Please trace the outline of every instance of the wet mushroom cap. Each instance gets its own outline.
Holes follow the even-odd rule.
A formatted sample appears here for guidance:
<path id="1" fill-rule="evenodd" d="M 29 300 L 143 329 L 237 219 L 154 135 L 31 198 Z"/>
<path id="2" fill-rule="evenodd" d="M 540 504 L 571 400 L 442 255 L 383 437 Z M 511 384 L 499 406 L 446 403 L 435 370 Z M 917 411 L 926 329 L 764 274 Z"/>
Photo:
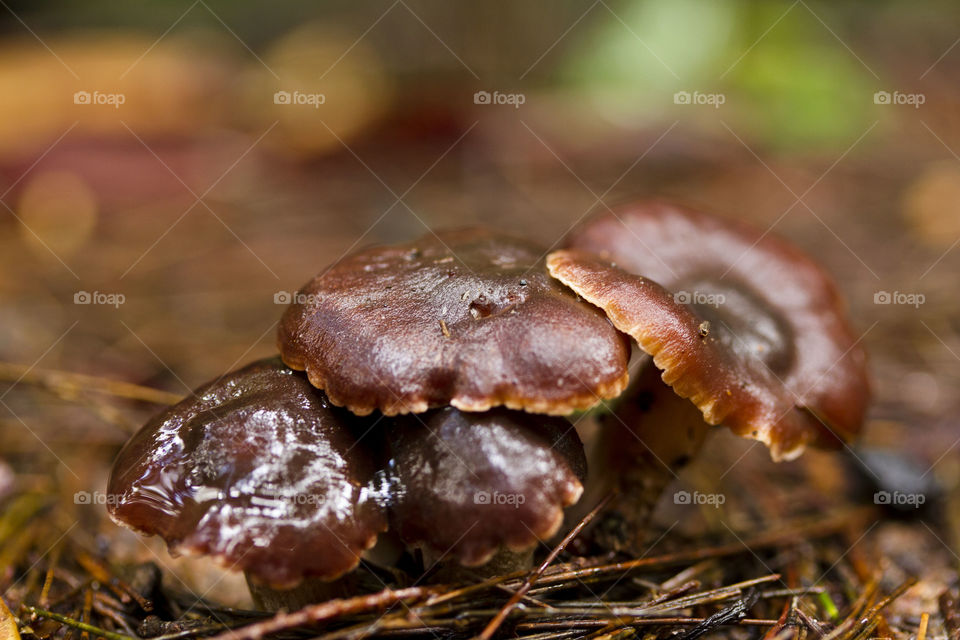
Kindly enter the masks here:
<path id="1" fill-rule="evenodd" d="M 301 375 L 274 358 L 253 363 L 197 390 L 194 395 L 156 416 L 129 441 L 116 460 L 109 483 L 109 514 L 118 523 L 144 534 L 162 536 L 172 552 L 211 556 L 226 568 L 246 571 L 255 581 L 280 589 L 294 586 L 307 576 L 332 580 L 356 567 L 362 552 L 374 544 L 378 533 L 387 530 L 387 517 L 373 497 L 374 466 L 349 429 L 350 414 L 333 406 Z"/>
<path id="2" fill-rule="evenodd" d="M 681 396 L 691 399 L 709 424 L 723 424 L 738 434 L 765 442 L 775 459 L 788 459 L 800 454 L 807 444 L 834 446 L 853 437 L 861 425 L 868 395 L 863 356 L 843 321 L 834 291 L 818 279 L 813 290 L 792 289 L 795 297 L 783 307 L 778 306 L 781 296 L 770 296 L 741 285 L 728 289 L 725 303 L 706 309 L 642 276 L 633 275 L 592 254 L 567 249 L 549 255 L 547 262 L 550 273 L 590 302 L 603 309 L 616 327 L 633 337 L 663 373 L 662 378 Z M 766 289 L 795 287 L 796 281 L 777 277 L 790 267 L 784 264 L 772 274 Z"/>
<path id="3" fill-rule="evenodd" d="M 527 551 L 556 533 L 563 520 L 563 508 L 574 504 L 581 496 L 586 464 L 583 448 L 573 426 L 566 420 L 501 409 L 480 413 L 467 413 L 449 407 L 422 415 L 398 418 L 389 430 L 390 474 L 394 484 L 395 501 L 391 507 L 391 521 L 401 538 L 411 546 L 425 545 L 433 557 L 448 557 L 470 567 L 484 564 L 502 547 L 515 552 Z"/>
<path id="4" fill-rule="evenodd" d="M 410 244 L 367 249 L 349 256 L 327 269 L 302 289 L 282 318 L 278 344 L 284 361 L 294 369 L 305 370 L 312 384 L 324 390 L 331 401 L 362 416 L 376 409 L 387 415 L 423 412 L 432 407 L 453 406 L 466 411 L 485 411 L 497 405 L 556 416 L 591 407 L 622 392 L 627 382 L 628 345 L 598 310 L 579 301 L 572 293 L 547 275 L 542 259 L 546 252 L 535 245 L 482 229 L 467 229 L 429 234 Z"/>

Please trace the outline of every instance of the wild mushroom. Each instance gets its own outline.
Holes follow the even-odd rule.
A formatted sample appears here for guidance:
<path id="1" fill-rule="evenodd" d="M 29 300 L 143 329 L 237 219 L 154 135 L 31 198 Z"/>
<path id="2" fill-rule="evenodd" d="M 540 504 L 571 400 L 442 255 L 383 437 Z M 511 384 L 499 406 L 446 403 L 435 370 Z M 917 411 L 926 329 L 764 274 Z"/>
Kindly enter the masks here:
<path id="1" fill-rule="evenodd" d="M 747 226 L 668 203 L 650 202 L 631 205 L 594 218 L 571 234 L 567 249 L 550 254 L 547 261 L 549 272 L 589 302 L 602 308 L 616 327 L 634 338 L 678 396 L 691 400 L 709 425 L 723 424 L 737 434 L 764 442 L 775 460 L 794 459 L 808 445 L 836 447 L 853 438 L 862 426 L 869 396 L 865 356 L 846 319 L 842 300 L 832 280 L 816 263 L 788 243 Z M 609 442 L 621 460 L 630 448 L 638 454 L 650 451 L 642 444 L 664 424 L 621 420 L 632 433 Z M 646 515 L 628 513 L 627 520 Z M 633 404 L 640 389 L 629 396 Z"/>
<path id="2" fill-rule="evenodd" d="M 555 535 L 563 520 L 563 508 L 574 504 L 581 496 L 586 469 L 585 453 L 573 425 L 564 419 L 539 416 L 500 408 L 482 413 L 466 413 L 450 407 L 418 416 L 405 416 L 395 419 L 388 432 L 391 463 L 388 472 L 394 483 L 395 502 L 391 506 L 391 525 L 408 545 L 421 549 L 426 568 L 437 567 L 439 581 L 465 574 L 496 575 L 529 566 L 535 546 Z M 474 569 L 459 571 L 458 565 Z"/>
<path id="3" fill-rule="evenodd" d="M 600 312 L 576 299 L 569 291 L 547 275 L 541 258 L 547 253 L 536 245 L 482 229 L 466 229 L 430 234 L 410 244 L 367 249 L 344 258 L 307 284 L 284 314 L 279 334 L 279 350 L 288 367 L 306 371 L 311 383 L 324 390 L 332 402 L 362 416 L 378 409 L 387 415 L 415 413 L 449 405 L 465 411 L 483 411 L 498 406 L 560 416 L 588 408 L 620 394 L 627 384 L 628 346 Z"/>
<path id="4" fill-rule="evenodd" d="M 561 456 L 542 441 L 543 434 L 572 432 L 569 424 L 544 417 L 523 416 L 507 409 L 550 415 L 566 415 L 620 394 L 627 382 L 628 342 L 595 307 L 584 303 L 545 272 L 542 247 L 481 228 L 431 233 L 410 244 L 362 250 L 331 266 L 301 289 L 283 317 L 279 334 L 280 353 L 288 365 L 301 371 L 335 403 L 363 416 L 377 410 L 388 416 L 441 411 L 398 423 L 392 430 L 400 500 L 392 511 L 400 536 L 421 548 L 428 560 L 450 553 L 465 565 L 488 564 L 480 573 L 527 560 L 536 537 L 555 533 L 564 506 L 574 503 L 582 491 L 574 458 Z M 502 492 L 523 493 L 529 502 L 507 510 L 462 501 L 463 495 Z M 579 441 L 572 435 L 554 440 L 562 444 L 575 442 L 579 451 Z M 520 451 L 538 465 L 520 465 Z M 438 522 L 425 520 L 425 514 L 443 514 Z M 463 478 L 465 468 L 475 475 L 473 484 Z M 470 532 L 459 526 L 478 523 Z M 504 435 L 499 444 L 491 433 Z M 440 495 L 441 486 L 453 493 Z"/>
<path id="5" fill-rule="evenodd" d="M 223 567 L 245 571 L 255 599 L 265 608 L 293 607 L 337 594 L 347 586 L 337 580 L 355 568 L 363 554 L 387 528 L 387 515 L 377 500 L 375 464 L 350 431 L 351 413 L 333 407 L 306 379 L 274 358 L 253 363 L 197 390 L 194 395 L 153 418 L 126 444 L 115 463 L 109 483 L 109 514 L 115 522 L 147 535 L 160 535 L 172 552 L 211 556 Z"/>

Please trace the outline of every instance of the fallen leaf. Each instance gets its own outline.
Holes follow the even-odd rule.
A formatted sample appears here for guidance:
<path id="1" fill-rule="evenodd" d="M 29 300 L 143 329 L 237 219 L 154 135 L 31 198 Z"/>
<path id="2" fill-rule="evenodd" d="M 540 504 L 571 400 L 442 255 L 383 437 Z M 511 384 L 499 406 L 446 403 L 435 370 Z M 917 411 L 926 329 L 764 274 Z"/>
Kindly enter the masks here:
<path id="1" fill-rule="evenodd" d="M 18 631 L 16 622 L 13 615 L 9 610 L 1 597 L 0 600 L 0 640 L 20 640 L 20 636 Z"/>

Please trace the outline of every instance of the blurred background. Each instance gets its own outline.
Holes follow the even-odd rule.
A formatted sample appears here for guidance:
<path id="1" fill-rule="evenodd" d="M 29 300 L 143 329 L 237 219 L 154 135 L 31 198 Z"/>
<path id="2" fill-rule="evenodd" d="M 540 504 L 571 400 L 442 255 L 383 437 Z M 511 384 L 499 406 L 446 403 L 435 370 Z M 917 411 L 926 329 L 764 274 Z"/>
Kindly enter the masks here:
<path id="1" fill-rule="evenodd" d="M 638 196 L 666 196 L 747 221 L 798 244 L 828 266 L 848 299 L 853 322 L 871 356 L 876 398 L 864 442 L 907 457 L 945 487 L 956 484 L 960 401 L 960 81 L 960 4 L 894 2 L 569 0 L 466 3 L 408 0 L 263 3 L 244 0 L 36 2 L 6 0 L 0 8 L 0 362 L 0 496 L 32 487 L 72 493 L 102 490 L 111 457 L 155 408 L 60 384 L 43 390 L 27 383 L 42 371 L 57 370 L 132 382 L 180 395 L 233 367 L 273 353 L 276 323 L 291 293 L 327 264 L 366 244 L 409 240 L 433 228 L 483 223 L 553 244 L 589 213 Z M 686 483 L 730 481 L 738 474 L 797 474 L 829 458 L 813 455 L 788 465 L 772 466 L 762 451 L 728 438 L 720 454 L 685 473 Z M 931 567 L 955 564 L 949 536 L 918 527 L 894 532 L 929 550 Z M 79 506 L 64 520 L 94 534 L 114 532 L 99 506 Z M 830 474 L 817 466 L 816 479 L 829 484 Z M 128 552 L 145 553 L 131 536 Z"/>

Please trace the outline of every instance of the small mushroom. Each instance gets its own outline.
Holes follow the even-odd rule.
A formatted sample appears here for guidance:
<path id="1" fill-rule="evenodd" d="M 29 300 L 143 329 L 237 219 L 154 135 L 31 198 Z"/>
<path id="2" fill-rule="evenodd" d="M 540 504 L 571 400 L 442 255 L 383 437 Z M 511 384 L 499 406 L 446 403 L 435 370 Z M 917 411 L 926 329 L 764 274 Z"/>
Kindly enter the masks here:
<path id="1" fill-rule="evenodd" d="M 595 218 L 573 232 L 568 241 L 569 249 L 552 253 L 547 260 L 549 272 L 585 299 L 603 309 L 617 328 L 634 338 L 678 396 L 691 400 L 709 425 L 723 424 L 739 435 L 765 442 L 776 461 L 799 456 L 807 445 L 836 447 L 853 438 L 862 426 L 870 393 L 864 353 L 847 322 L 841 297 L 829 276 L 813 261 L 788 243 L 739 223 L 724 220 L 672 204 L 655 201 L 630 205 Z M 644 425 L 628 425 L 637 432 L 633 449 L 644 441 Z M 629 439 L 620 439 L 616 446 L 629 447 Z"/>
<path id="2" fill-rule="evenodd" d="M 374 463 L 352 434 L 349 424 L 356 419 L 347 412 L 331 406 L 303 375 L 286 368 L 277 357 L 253 363 L 197 390 L 194 395 L 153 418 L 126 444 L 115 463 L 109 483 L 109 514 L 115 522 L 147 535 L 160 535 L 172 552 L 210 556 L 226 568 L 245 571 L 255 599 L 268 608 L 297 605 L 339 591 L 334 581 L 352 570 L 387 527 L 387 515 L 377 500 Z"/>
<path id="3" fill-rule="evenodd" d="M 442 580 L 466 574 L 494 575 L 529 567 L 535 546 L 551 538 L 563 522 L 563 509 L 579 500 L 587 466 L 582 445 L 572 424 L 564 419 L 540 416 L 500 408 L 482 413 L 466 413 L 450 407 L 418 416 L 398 417 L 389 429 L 390 471 L 396 497 L 391 509 L 391 524 L 408 545 L 422 550 L 426 569 L 438 564 L 436 579 Z M 458 564 L 474 569 L 460 572 Z"/>
<path id="4" fill-rule="evenodd" d="M 305 370 L 312 384 L 324 390 L 332 402 L 362 416 L 378 409 L 387 415 L 423 412 L 430 408 L 452 406 L 467 411 L 484 411 L 497 406 L 559 416 L 591 407 L 622 392 L 627 383 L 628 346 L 603 315 L 547 275 L 541 258 L 546 252 L 536 245 L 482 229 L 466 229 L 430 234 L 411 244 L 367 249 L 344 258 L 304 286 L 282 318 L 278 344 L 285 363 L 296 370 Z"/>

